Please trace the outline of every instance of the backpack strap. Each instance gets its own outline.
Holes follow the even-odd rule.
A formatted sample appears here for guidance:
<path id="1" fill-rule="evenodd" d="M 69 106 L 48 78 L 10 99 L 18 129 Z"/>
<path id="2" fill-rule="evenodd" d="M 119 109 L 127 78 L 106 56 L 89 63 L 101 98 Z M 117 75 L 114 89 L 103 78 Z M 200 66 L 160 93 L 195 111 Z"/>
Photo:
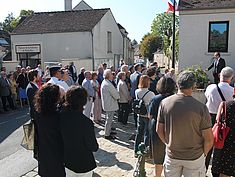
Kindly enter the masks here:
<path id="1" fill-rule="evenodd" d="M 143 99 L 149 92 L 149 89 L 143 96 L 141 99 L 142 101 Z"/>
<path id="2" fill-rule="evenodd" d="M 221 90 L 218 85 L 219 84 L 216 84 L 218 91 L 222 100 L 222 101 L 226 101 L 226 100 L 223 95 Z"/>

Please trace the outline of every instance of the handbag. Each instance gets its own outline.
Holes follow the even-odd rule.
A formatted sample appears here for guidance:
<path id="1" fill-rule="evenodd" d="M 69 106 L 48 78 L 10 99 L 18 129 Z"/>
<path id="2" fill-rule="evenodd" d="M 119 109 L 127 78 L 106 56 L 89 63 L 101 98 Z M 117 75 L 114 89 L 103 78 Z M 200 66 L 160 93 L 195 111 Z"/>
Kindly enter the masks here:
<path id="1" fill-rule="evenodd" d="M 227 102 L 223 101 L 221 106 L 219 108 L 216 118 L 216 122 L 212 129 L 212 130 L 214 137 L 214 147 L 218 149 L 222 149 L 224 147 L 224 143 L 226 138 L 228 134 L 230 129 L 226 124 L 227 117 L 226 110 L 226 103 Z"/>
<path id="2" fill-rule="evenodd" d="M 35 129 L 33 121 L 31 119 L 30 123 L 26 124 L 23 125 L 23 128 L 24 136 L 22 141 L 21 144 L 25 149 L 29 150 L 33 150 L 34 148 L 34 141 Z"/>

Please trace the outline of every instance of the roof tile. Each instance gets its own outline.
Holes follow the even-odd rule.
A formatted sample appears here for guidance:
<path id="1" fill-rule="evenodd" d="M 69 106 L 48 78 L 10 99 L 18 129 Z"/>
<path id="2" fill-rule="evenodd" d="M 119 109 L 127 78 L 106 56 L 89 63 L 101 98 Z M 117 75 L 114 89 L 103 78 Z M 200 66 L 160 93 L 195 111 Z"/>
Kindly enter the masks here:
<path id="1" fill-rule="evenodd" d="M 235 8 L 235 0 L 180 0 L 179 5 L 179 9 L 182 10 L 206 9 L 212 9 L 231 8 Z"/>
<path id="2" fill-rule="evenodd" d="M 67 11 L 49 12 L 45 12 L 35 13 L 26 18 L 22 23 L 20 23 L 12 33 L 13 34 L 36 34 L 51 33 L 72 32 L 91 31 L 94 27 L 101 19 L 110 9 L 106 8 L 108 9 L 102 9 L 80 10 Z"/>

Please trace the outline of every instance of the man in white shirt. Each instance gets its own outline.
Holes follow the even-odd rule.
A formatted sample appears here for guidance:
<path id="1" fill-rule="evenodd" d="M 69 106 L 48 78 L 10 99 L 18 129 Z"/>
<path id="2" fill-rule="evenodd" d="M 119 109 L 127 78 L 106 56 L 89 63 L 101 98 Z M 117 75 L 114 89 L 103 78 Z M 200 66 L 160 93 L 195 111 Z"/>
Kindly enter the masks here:
<path id="1" fill-rule="evenodd" d="M 53 84 L 58 85 L 63 92 L 68 92 L 66 91 L 70 88 L 69 87 L 65 81 L 61 80 L 62 76 L 62 72 L 64 71 L 62 71 L 60 66 L 53 66 L 48 70 L 50 70 L 50 74 L 51 78 L 47 83 L 49 83 Z"/>
<path id="2" fill-rule="evenodd" d="M 219 93 L 217 86 L 217 84 L 212 84 L 208 86 L 205 92 L 205 95 L 207 99 L 207 101 L 206 105 L 208 109 L 211 116 L 212 126 L 215 124 L 217 111 L 220 104 L 223 101 Z M 218 85 L 226 101 L 229 101 L 233 99 L 234 89 L 234 88 L 229 85 L 233 79 L 234 73 L 233 69 L 230 67 L 226 67 L 222 69 L 220 75 L 220 81 Z M 208 154 L 206 161 L 206 166 L 208 170 L 208 168 L 210 159 L 212 151 L 211 153 L 211 150 Z"/>

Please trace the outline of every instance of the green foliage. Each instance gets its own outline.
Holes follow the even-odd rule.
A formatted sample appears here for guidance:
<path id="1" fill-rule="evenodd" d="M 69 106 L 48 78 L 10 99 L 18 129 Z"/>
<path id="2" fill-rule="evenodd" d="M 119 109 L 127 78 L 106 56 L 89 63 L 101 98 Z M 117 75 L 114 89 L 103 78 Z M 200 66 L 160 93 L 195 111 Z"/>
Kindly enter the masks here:
<path id="1" fill-rule="evenodd" d="M 172 58 L 172 51 L 173 43 L 172 32 L 172 28 L 173 14 L 171 13 L 161 13 L 156 16 L 152 23 L 151 30 L 151 34 L 154 35 L 160 36 L 164 42 L 163 44 L 162 42 L 162 47 L 160 47 L 164 50 L 164 54 L 170 59 Z M 175 25 L 176 29 L 176 31 L 175 36 L 176 34 L 175 41 L 175 54 L 176 60 L 178 60 L 179 52 L 179 16 L 176 15 Z"/>
<path id="2" fill-rule="evenodd" d="M 160 49 L 161 49 L 162 45 L 162 38 L 158 36 L 156 36 L 152 34 L 149 33 L 145 35 L 142 40 L 140 44 L 140 52 L 143 57 L 148 58 L 150 62 L 153 61 L 153 53 Z"/>
<path id="3" fill-rule="evenodd" d="M 14 19 L 15 19 L 13 15 L 13 13 L 12 13 L 8 14 L 8 15 L 3 22 L 0 23 L 0 28 L 5 31 L 10 32 L 12 32 L 14 28 L 13 27 L 11 24 Z"/>
<path id="4" fill-rule="evenodd" d="M 173 14 L 171 13 L 164 13 L 157 14 L 152 23 L 151 29 L 151 33 L 155 35 L 160 35 L 162 37 L 166 36 L 165 35 L 169 37 L 172 36 L 172 28 Z M 176 22 L 175 20 L 176 29 L 180 28 L 179 27 L 179 18 L 180 17 L 176 16 Z"/>
<path id="5" fill-rule="evenodd" d="M 28 16 L 34 13 L 34 11 L 32 10 L 21 10 L 20 13 L 19 17 L 17 18 L 19 18 L 23 17 Z"/>
<path id="6" fill-rule="evenodd" d="M 197 82 L 196 84 L 197 88 L 199 88 L 204 89 L 208 84 L 209 80 L 208 76 L 204 70 L 203 70 L 201 66 L 195 65 L 192 66 L 187 68 L 186 70 L 191 71 L 195 74 Z"/>
<path id="7" fill-rule="evenodd" d="M 3 22 L 0 22 L 0 29 L 1 29 L 8 32 L 12 32 L 16 27 L 19 23 L 20 21 L 21 23 L 21 18 L 24 17 L 28 16 L 34 13 L 34 11 L 30 10 L 21 10 L 20 13 L 19 17 L 15 18 L 13 15 L 13 13 L 8 14 L 8 15 Z"/>

